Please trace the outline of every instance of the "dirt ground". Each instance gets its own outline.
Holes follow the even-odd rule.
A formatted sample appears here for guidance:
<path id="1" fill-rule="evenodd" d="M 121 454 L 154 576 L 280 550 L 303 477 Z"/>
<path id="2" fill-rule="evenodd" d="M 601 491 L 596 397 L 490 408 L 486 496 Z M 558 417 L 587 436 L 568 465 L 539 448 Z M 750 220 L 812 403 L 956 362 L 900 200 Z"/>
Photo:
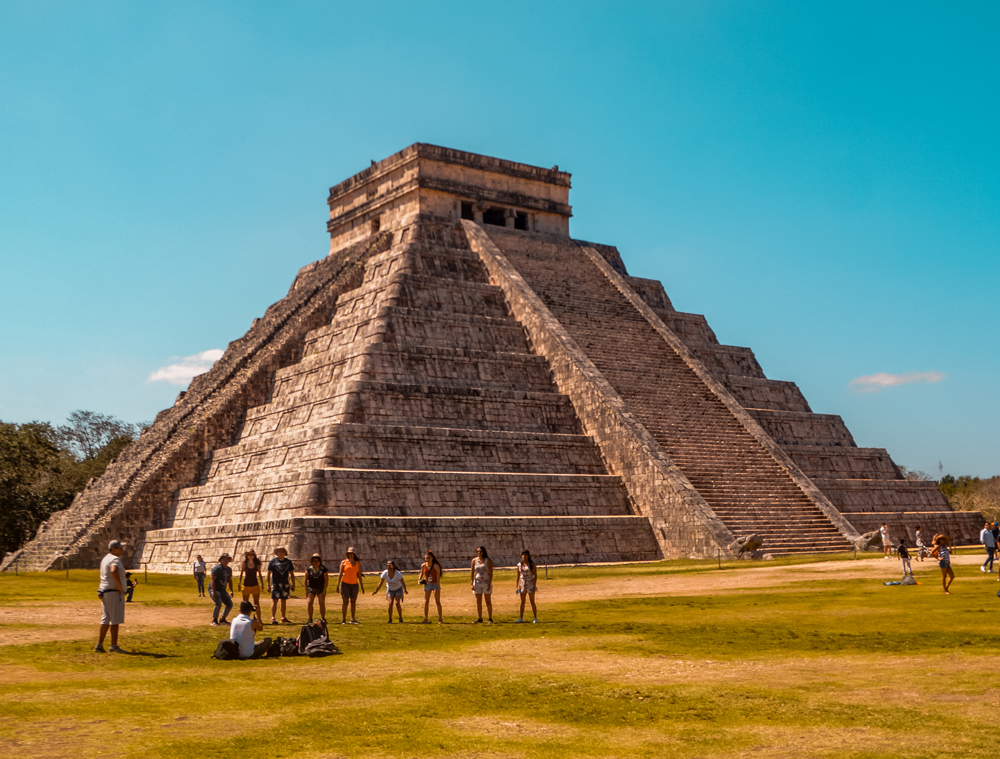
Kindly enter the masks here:
<path id="1" fill-rule="evenodd" d="M 756 588 L 789 586 L 797 583 L 830 579 L 869 579 L 876 581 L 899 579 L 899 560 L 868 559 L 856 561 L 837 561 L 788 566 L 751 565 L 714 572 L 701 572 L 671 576 L 640 576 L 598 581 L 588 578 L 560 580 L 561 567 L 550 570 L 551 579 L 548 583 L 540 577 L 537 599 L 540 617 L 544 615 L 544 605 L 549 602 L 567 602 L 597 598 L 729 594 Z M 63 640 L 93 637 L 100 618 L 100 603 L 88 600 L 76 602 L 8 602 L 0 606 L 0 646 L 51 640 L 55 631 Z M 211 621 L 212 602 L 204 598 L 204 608 L 147 606 L 138 602 L 128 607 L 125 627 L 130 634 L 163 627 L 193 627 L 207 625 Z M 494 596 L 494 616 L 508 616 L 517 613 L 513 574 L 508 571 L 497 574 Z M 447 585 L 441 592 L 446 622 L 449 615 L 469 615 L 476 612 L 473 593 Z M 407 575 L 409 594 L 404 602 L 404 616 L 412 620 L 422 615 L 423 598 L 413 575 Z M 381 612 L 385 609 L 384 592 L 377 598 L 370 595 L 378 581 L 369 576 L 368 595 L 359 601 L 359 613 Z M 961 575 L 982 562 L 980 556 L 953 556 L 953 564 L 958 569 L 955 590 L 961 589 Z M 289 600 L 289 616 L 300 625 L 306 619 L 306 602 L 303 597 Z M 330 591 L 326 618 L 332 623 L 339 616 L 341 600 Z M 936 565 L 931 559 L 921 563 L 914 559 L 914 570 L 935 569 L 933 584 L 937 584 Z M 269 611 L 269 602 L 262 598 L 265 618 Z M 142 585 L 136 590 L 137 600 L 141 600 Z"/>

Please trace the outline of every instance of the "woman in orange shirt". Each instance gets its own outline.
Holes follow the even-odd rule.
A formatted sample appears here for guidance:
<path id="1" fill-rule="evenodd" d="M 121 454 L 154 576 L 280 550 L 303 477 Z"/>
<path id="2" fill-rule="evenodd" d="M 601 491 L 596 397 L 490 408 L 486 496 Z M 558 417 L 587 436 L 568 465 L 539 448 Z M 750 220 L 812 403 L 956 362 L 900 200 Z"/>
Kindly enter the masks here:
<path id="1" fill-rule="evenodd" d="M 338 589 L 341 594 L 343 603 L 342 608 L 342 624 L 347 624 L 347 609 L 350 604 L 351 616 L 351 624 L 358 624 L 356 617 L 356 606 L 359 590 L 363 595 L 363 575 L 360 562 L 352 546 L 346 552 L 347 558 L 341 562 L 338 580 Z"/>

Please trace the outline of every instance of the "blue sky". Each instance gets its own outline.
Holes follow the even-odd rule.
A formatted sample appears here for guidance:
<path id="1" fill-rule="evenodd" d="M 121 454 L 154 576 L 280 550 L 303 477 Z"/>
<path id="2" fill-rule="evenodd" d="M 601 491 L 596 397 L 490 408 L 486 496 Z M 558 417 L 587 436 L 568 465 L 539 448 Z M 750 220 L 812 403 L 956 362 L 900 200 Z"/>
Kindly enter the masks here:
<path id="1" fill-rule="evenodd" d="M 816 412 L 842 414 L 860 445 L 886 447 L 900 464 L 934 473 L 1000 475 L 1000 359 L 996 292 L 1000 277 L 1000 205 L 998 4 L 701 2 L 648 3 L 506 3 L 479 10 L 469 3 L 224 3 L 3 3 L 0 11 L 0 420 L 61 422 L 74 409 L 96 410 L 131 421 L 150 420 L 183 386 L 149 377 L 196 354 L 223 348 L 286 291 L 298 268 L 326 253 L 325 200 L 328 187 L 416 140 L 571 171 L 574 237 L 618 246 L 632 274 L 661 279 L 677 308 L 705 314 L 722 342 L 752 347 L 769 377 L 797 381 Z"/>

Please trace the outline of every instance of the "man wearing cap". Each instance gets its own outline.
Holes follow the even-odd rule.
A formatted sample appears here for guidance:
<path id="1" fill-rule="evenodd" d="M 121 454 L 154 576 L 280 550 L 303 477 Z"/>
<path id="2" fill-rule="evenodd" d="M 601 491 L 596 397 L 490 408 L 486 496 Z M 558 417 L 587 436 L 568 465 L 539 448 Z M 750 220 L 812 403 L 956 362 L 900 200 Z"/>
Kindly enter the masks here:
<path id="1" fill-rule="evenodd" d="M 215 602 L 212 625 L 216 626 L 228 624 L 227 617 L 233 606 L 233 602 L 230 594 L 233 592 L 232 571 L 229 565 L 231 558 L 228 553 L 223 553 L 219 558 L 219 562 L 211 571 L 211 579 L 209 589 L 210 595 Z M 225 607 L 221 617 L 219 617 L 219 611 L 223 606 Z"/>
<path id="2" fill-rule="evenodd" d="M 109 543 L 108 553 L 101 562 L 98 594 L 102 602 L 102 616 L 99 634 L 99 642 L 93 651 L 105 654 L 104 642 L 110 628 L 111 644 L 109 650 L 113 653 L 125 653 L 118 645 L 119 625 L 124 622 L 125 605 L 125 569 L 120 557 L 123 553 L 123 544 L 116 539 Z"/>

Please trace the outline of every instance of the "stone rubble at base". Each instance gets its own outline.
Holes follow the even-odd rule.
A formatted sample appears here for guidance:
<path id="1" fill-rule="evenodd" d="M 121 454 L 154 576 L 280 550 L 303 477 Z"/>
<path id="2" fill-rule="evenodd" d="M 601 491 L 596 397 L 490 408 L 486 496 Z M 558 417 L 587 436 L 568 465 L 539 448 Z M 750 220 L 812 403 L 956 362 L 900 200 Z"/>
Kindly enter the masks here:
<path id="1" fill-rule="evenodd" d="M 413 570 L 428 547 L 449 567 L 466 566 L 476 546 L 486 544 L 497 565 L 514 565 L 525 547 L 543 564 L 728 556 L 737 539 L 758 533 L 768 554 L 849 551 L 863 533 L 886 522 L 895 538 L 947 531 L 956 543 L 976 543 L 981 515 L 953 512 L 933 483 L 907 482 L 884 449 L 858 448 L 839 416 L 814 414 L 794 383 L 766 379 L 750 349 L 720 345 L 703 316 L 675 311 L 660 282 L 629 276 L 616 248 L 570 239 L 569 174 L 418 143 L 339 184 L 329 193 L 331 254 L 301 270 L 285 299 L 275 304 L 131 446 L 63 512 L 56 513 L 25 548 L 6 557 L 4 569 L 17 559 L 21 569 L 96 565 L 111 536 L 128 540 L 131 564 L 159 571 L 188 571 L 195 555 L 241 554 L 252 547 L 262 557 L 283 545 L 300 567 L 315 550 L 335 561 L 351 543 L 371 570 L 388 559 Z"/>

